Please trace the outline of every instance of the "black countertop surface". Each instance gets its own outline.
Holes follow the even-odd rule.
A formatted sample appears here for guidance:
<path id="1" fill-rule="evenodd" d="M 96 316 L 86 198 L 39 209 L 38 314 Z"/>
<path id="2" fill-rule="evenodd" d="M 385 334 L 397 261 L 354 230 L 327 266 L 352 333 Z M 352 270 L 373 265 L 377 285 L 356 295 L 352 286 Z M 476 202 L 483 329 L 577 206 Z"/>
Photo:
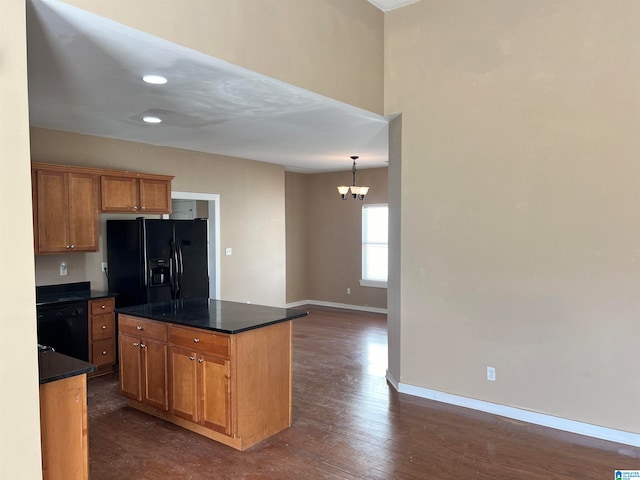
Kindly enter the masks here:
<path id="1" fill-rule="evenodd" d="M 36 306 L 87 301 L 95 299 L 110 297 L 115 295 L 106 291 L 94 290 L 90 290 L 90 282 L 74 282 L 76 283 L 42 286 L 36 287 Z"/>
<path id="2" fill-rule="evenodd" d="M 50 350 L 39 351 L 39 383 L 42 384 L 59 380 L 74 376 L 92 372 L 96 369 L 96 365 Z"/>
<path id="3" fill-rule="evenodd" d="M 300 309 L 280 308 L 203 298 L 195 298 L 120 308 L 116 309 L 117 313 L 124 314 L 219 332 L 230 334 L 234 334 L 306 316 L 308 312 Z"/>

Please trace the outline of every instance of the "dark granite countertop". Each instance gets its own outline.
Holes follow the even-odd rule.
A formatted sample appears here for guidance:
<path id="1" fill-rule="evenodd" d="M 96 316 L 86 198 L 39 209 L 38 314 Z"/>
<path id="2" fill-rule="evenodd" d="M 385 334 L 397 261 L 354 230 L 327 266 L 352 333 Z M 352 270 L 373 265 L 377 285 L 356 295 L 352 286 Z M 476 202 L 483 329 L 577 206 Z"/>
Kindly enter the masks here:
<path id="1" fill-rule="evenodd" d="M 106 291 L 94 290 L 90 290 L 90 282 L 76 282 L 76 283 L 42 286 L 36 287 L 36 306 L 55 304 L 60 304 L 72 302 L 84 301 L 115 296 L 115 294 Z"/>
<path id="2" fill-rule="evenodd" d="M 203 298 L 195 298 L 120 308 L 116 309 L 117 313 L 126 314 L 139 317 L 230 334 L 235 334 L 249 330 L 263 327 L 273 324 L 298 318 L 308 315 L 307 311 L 298 309 L 280 308 Z"/>
<path id="3" fill-rule="evenodd" d="M 50 350 L 40 351 L 38 359 L 39 365 L 39 383 L 43 384 L 83 374 L 92 372 L 96 369 L 96 365 Z"/>

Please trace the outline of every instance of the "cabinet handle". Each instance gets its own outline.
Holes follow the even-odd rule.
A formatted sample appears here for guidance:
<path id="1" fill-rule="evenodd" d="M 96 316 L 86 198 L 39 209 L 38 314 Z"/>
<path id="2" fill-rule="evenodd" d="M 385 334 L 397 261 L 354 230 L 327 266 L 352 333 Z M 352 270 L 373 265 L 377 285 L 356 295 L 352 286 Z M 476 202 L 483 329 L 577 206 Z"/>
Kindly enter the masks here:
<path id="1" fill-rule="evenodd" d="M 102 351 L 102 355 L 107 355 L 107 351 Z"/>
<path id="2" fill-rule="evenodd" d="M 204 360 L 201 358 L 199 358 L 198 361 L 199 363 L 203 363 Z"/>
<path id="3" fill-rule="evenodd" d="M 146 345 L 141 343 L 140 346 L 140 348 L 146 348 Z"/>
<path id="4" fill-rule="evenodd" d="M 142 326 L 137 326 L 136 329 L 140 331 L 144 329 L 143 328 Z"/>
<path id="5" fill-rule="evenodd" d="M 194 343 L 199 343 L 200 339 L 199 341 L 199 338 L 194 338 Z"/>
<path id="6" fill-rule="evenodd" d="M 101 309 L 105 309 L 106 307 L 107 306 L 103 304 L 102 306 L 101 304 Z"/>
<path id="7" fill-rule="evenodd" d="M 106 325 L 102 325 L 102 328 L 101 326 L 102 330 L 106 330 L 107 326 Z"/>
<path id="8" fill-rule="evenodd" d="M 138 347 L 140 345 L 136 342 L 134 342 L 133 345 L 134 347 Z"/>
<path id="9" fill-rule="evenodd" d="M 194 356 L 190 356 L 189 358 L 191 361 L 195 360 L 195 357 Z"/>

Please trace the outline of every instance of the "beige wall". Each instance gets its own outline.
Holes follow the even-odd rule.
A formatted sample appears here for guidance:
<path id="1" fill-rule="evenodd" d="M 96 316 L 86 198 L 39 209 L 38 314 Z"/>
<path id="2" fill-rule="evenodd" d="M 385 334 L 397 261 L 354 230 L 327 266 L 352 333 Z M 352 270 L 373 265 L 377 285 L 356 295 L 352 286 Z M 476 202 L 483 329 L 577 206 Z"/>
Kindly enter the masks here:
<path id="1" fill-rule="evenodd" d="M 39 422 L 38 379 L 35 296 L 33 270 L 33 242 L 31 215 L 26 49 L 25 24 L 25 1 L 13 0 L 1 3 L 0 28 L 0 103 L 2 110 L 0 118 L 0 199 L 4 217 L 0 240 L 0 263 L 3 273 L 0 277 L 0 299 L 2 306 L 0 313 L 0 479 L 41 479 Z"/>
<path id="2" fill-rule="evenodd" d="M 640 336 L 638 289 L 640 282 L 640 144 L 637 133 L 640 98 L 640 58 L 637 54 L 640 3 L 631 1 L 441 1 L 425 0 L 385 15 L 385 111 L 402 113 L 402 299 L 401 382 L 640 434 L 640 384 L 635 357 Z M 486 381 L 486 366 L 497 368 L 497 382 Z"/>
<path id="3" fill-rule="evenodd" d="M 174 175 L 172 186 L 174 191 L 220 194 L 220 230 L 221 248 L 232 247 L 233 256 L 221 255 L 221 299 L 280 306 L 285 304 L 285 249 L 284 168 L 278 165 L 104 138 L 36 128 L 31 129 L 31 153 L 33 161 L 69 165 L 79 165 Z M 99 263 L 106 260 L 104 221 L 109 217 L 101 214 L 101 249 L 100 253 L 46 256 L 38 256 L 36 263 L 38 284 L 50 283 L 49 279 L 56 279 L 56 284 L 89 279 L 97 288 L 104 279 Z M 59 277 L 58 271 L 59 263 L 64 260 L 69 264 L 69 277 Z"/>
<path id="4" fill-rule="evenodd" d="M 307 181 L 309 175 L 291 172 L 285 172 L 285 201 L 286 223 L 286 297 L 287 303 L 311 299 L 309 288 L 309 259 L 307 201 Z"/>
<path id="5" fill-rule="evenodd" d="M 362 201 L 341 200 L 336 186 L 351 183 L 351 171 L 318 174 L 287 174 L 287 237 L 294 245 L 304 238 L 305 246 L 297 249 L 306 254 L 303 265 L 306 271 L 302 271 L 301 264 L 294 256 L 294 252 L 287 252 L 288 272 L 301 280 L 300 285 L 306 285 L 306 292 L 291 284 L 293 280 L 288 277 L 287 301 L 314 300 L 379 308 L 386 308 L 387 289 L 360 286 L 361 270 L 361 229 Z M 371 186 L 365 204 L 387 203 L 387 168 L 357 170 L 357 184 Z M 351 294 L 346 294 L 347 288 L 351 288 Z"/>
<path id="6" fill-rule="evenodd" d="M 226 61 L 335 99 L 378 113 L 383 111 L 383 13 L 366 0 L 181 0 L 139 1 L 67 0 L 68 3 Z"/>

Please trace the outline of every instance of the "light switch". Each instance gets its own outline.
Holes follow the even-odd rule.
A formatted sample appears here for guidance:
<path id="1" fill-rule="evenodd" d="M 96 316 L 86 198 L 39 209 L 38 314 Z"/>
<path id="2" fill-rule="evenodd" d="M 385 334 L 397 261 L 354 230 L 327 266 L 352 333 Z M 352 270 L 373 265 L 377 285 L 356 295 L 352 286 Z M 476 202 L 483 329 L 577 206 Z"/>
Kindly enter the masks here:
<path id="1" fill-rule="evenodd" d="M 67 267 L 66 263 L 62 262 L 60 265 L 60 276 L 67 276 Z"/>
<path id="2" fill-rule="evenodd" d="M 231 256 L 232 254 L 232 248 L 228 247 L 226 248 L 225 249 L 225 255 L 227 256 Z"/>

